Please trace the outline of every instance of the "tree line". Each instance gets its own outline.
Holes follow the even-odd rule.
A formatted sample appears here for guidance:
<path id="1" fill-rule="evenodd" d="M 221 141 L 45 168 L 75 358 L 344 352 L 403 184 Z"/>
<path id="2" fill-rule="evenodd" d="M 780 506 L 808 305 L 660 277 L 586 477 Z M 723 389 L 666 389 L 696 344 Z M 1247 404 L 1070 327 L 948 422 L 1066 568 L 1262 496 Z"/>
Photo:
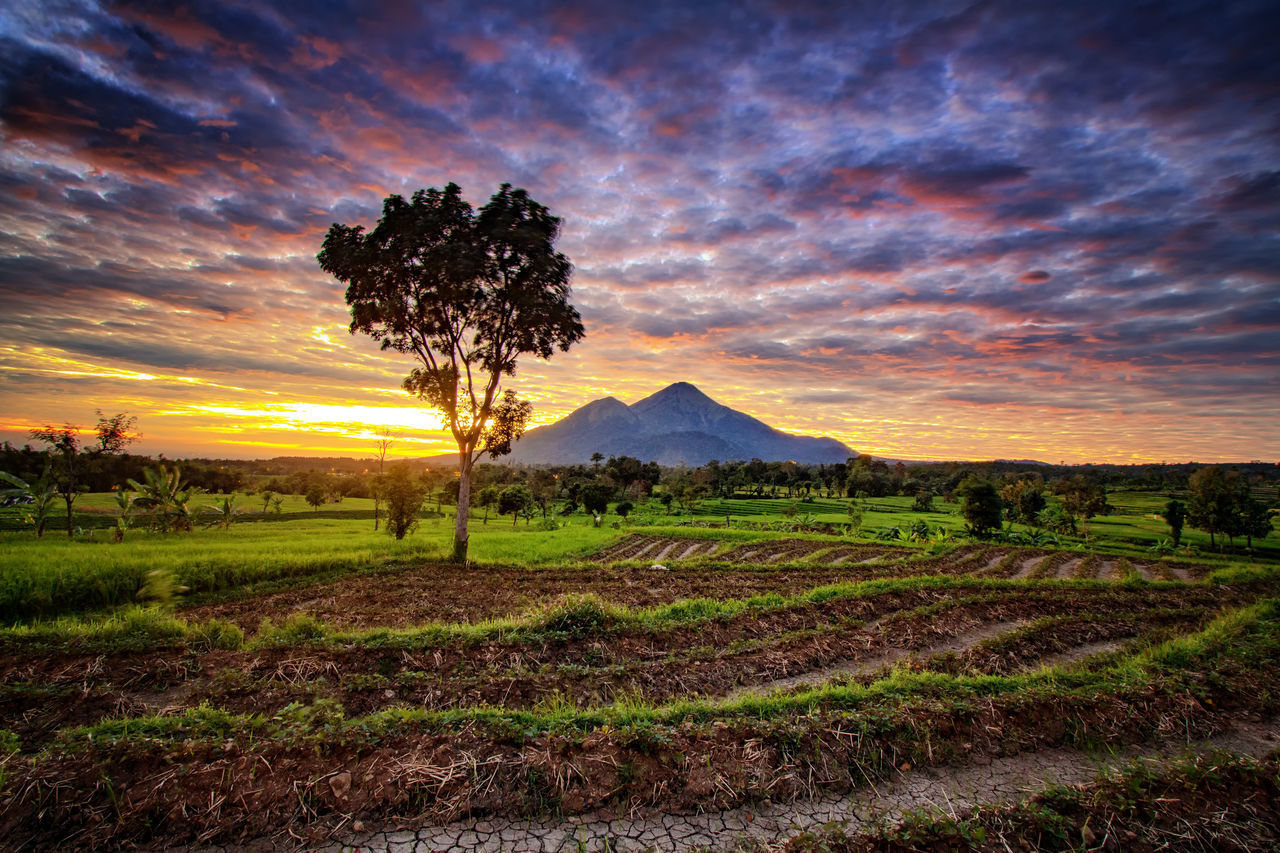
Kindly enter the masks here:
<path id="1" fill-rule="evenodd" d="M 1271 532 L 1276 509 L 1258 495 L 1274 494 L 1280 468 L 1259 463 L 1236 466 L 1051 466 L 1002 461 L 958 463 L 890 463 L 861 454 L 836 464 L 806 464 L 787 461 L 713 460 L 702 466 L 664 466 L 625 455 L 605 457 L 596 453 L 589 464 L 523 467 L 481 461 L 472 467 L 472 504 L 487 525 L 490 514 L 526 520 L 583 511 L 600 520 L 611 504 L 625 518 L 637 503 L 656 497 L 667 510 L 694 511 L 704 500 L 912 497 L 915 511 L 931 512 L 934 499 L 957 500 L 972 536 L 989 537 L 1008 523 L 1073 535 L 1093 517 L 1108 514 L 1107 488 L 1147 489 L 1157 482 L 1170 498 L 1161 514 L 1169 525 L 1173 547 L 1179 546 L 1184 525 L 1208 532 L 1212 546 L 1244 537 L 1248 546 Z M 388 533 L 401 538 L 434 500 L 436 514 L 459 504 L 460 478 L 445 466 L 404 462 L 387 464 L 392 435 L 383 432 L 373 458 L 302 470 L 307 458 L 228 462 L 188 460 L 170 470 L 169 461 L 125 452 L 136 437 L 136 419 L 125 413 L 109 416 L 100 413 L 94 430 L 46 426 L 30 433 L 34 446 L 0 446 L 0 476 L 10 487 L 7 496 L 26 495 L 35 508 L 33 523 L 42 534 L 55 501 L 66 510 L 68 534 L 73 534 L 74 501 L 86 491 L 115 491 L 120 505 L 121 537 L 128 518 L 143 518 L 156 530 L 191 529 L 190 497 L 202 493 L 256 492 L 262 498 L 262 513 L 278 512 L 284 495 L 300 495 L 314 508 L 352 498 L 373 499 L 375 530 L 386 520 Z M 202 508 L 228 526 L 238 512 L 232 497 Z"/>

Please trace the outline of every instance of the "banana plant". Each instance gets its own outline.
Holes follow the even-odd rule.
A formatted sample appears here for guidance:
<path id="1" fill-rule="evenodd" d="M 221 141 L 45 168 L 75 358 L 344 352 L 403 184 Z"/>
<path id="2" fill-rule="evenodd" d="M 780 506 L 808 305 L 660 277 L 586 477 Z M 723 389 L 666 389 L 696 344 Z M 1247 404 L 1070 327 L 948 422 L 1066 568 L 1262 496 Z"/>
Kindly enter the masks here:
<path id="1" fill-rule="evenodd" d="M 42 537 L 49 519 L 54 500 L 59 496 L 56 481 L 52 475 L 50 463 L 46 462 L 45 469 L 41 477 L 33 483 L 29 483 L 11 474 L 0 472 L 0 479 L 9 484 L 12 488 L 0 490 L 0 497 L 27 498 L 23 514 L 24 522 L 33 525 L 38 538 Z"/>
<path id="2" fill-rule="evenodd" d="M 131 523 L 131 516 L 136 500 L 135 494 L 123 488 L 117 488 L 113 494 L 119 511 L 116 520 L 116 525 L 114 533 L 114 540 L 118 543 L 124 541 L 125 535 Z"/>
<path id="3" fill-rule="evenodd" d="M 162 463 L 157 470 L 149 467 L 144 469 L 144 483 L 129 478 L 128 483 L 138 493 L 132 504 L 146 513 L 153 527 L 161 532 L 178 531 L 191 531 L 193 516 L 189 503 L 190 499 L 202 490 L 182 483 L 179 467 L 175 466 L 171 471 Z"/>
<path id="4" fill-rule="evenodd" d="M 208 504 L 203 507 L 204 512 L 213 516 L 211 521 L 207 522 L 206 527 L 220 527 L 224 530 L 228 530 L 232 524 L 240 514 L 241 510 L 235 508 L 235 494 L 229 494 L 212 504 Z"/>

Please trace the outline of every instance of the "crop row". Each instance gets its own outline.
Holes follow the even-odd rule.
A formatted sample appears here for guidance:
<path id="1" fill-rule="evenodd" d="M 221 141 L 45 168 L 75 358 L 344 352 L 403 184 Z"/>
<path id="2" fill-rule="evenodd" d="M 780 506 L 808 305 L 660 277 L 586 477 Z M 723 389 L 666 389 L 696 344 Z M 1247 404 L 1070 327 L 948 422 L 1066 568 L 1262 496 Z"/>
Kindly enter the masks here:
<path id="1" fill-rule="evenodd" d="M 764 540 L 735 545 L 715 540 L 690 539 L 634 534 L 594 554 L 591 559 L 604 565 L 628 561 L 677 562 L 697 558 L 739 565 L 795 563 L 828 567 L 843 566 L 850 576 L 860 578 L 932 573 L 989 575 L 995 577 L 1043 579 L 1054 578 L 1123 580 L 1132 577 L 1148 580 L 1188 581 L 1207 573 L 1206 566 L 1141 561 L 1068 551 L 971 545 L 957 547 L 936 557 L 920 550 L 899 546 L 847 545 L 821 540 L 798 539 Z"/>
<path id="2" fill-rule="evenodd" d="M 766 797 L 778 800 L 852 790 L 899 767 L 959 763 L 1046 745 L 1115 744 L 1214 731 L 1240 713 L 1274 713 L 1280 706 L 1280 608 L 1271 600 L 1221 615 L 1198 631 L 1195 607 L 1149 615 L 1152 621 L 1189 619 L 1189 634 L 1098 669 L 973 676 L 897 670 L 885 678 L 781 695 L 750 694 L 731 701 L 684 700 L 659 706 L 633 700 L 602 707 L 476 708 L 441 711 L 393 707 L 370 714 L 347 716 L 334 702 L 316 701 L 257 715 L 203 706 L 168 715 L 104 721 L 88 729 L 60 731 L 50 748 L 6 759 L 6 798 L 0 804 L 0 832 L 16 846 L 222 843 L 283 829 L 325 832 L 358 815 L 369 821 L 407 815 L 445 821 L 468 815 L 655 809 L 678 811 L 727 807 Z M 955 627 L 1019 616 L 1010 604 L 973 597 L 964 603 L 937 602 L 891 614 L 922 649 L 930 648 L 930 626 L 955 613 Z"/>
<path id="3" fill-rule="evenodd" d="M 1235 591 L 1208 587 L 1170 587 L 1140 590 L 1107 585 L 1026 589 L 1011 584 L 925 585 L 898 582 L 881 591 L 851 587 L 731 609 L 708 603 L 706 613 L 643 620 L 590 599 L 570 601 L 545 613 L 536 623 L 493 633 L 333 634 L 314 623 L 298 622 L 244 650 L 134 651 L 122 654 L 49 653 L 5 656 L 0 694 L 0 726 L 14 731 L 26 749 L 37 748 L 65 726 L 92 723 L 104 715 L 131 717 L 175 713 L 206 704 L 239 712 L 272 714 L 293 703 L 334 702 L 347 716 L 402 706 L 440 710 L 487 705 L 519 710 L 561 705 L 572 708 L 598 707 L 619 701 L 664 702 L 693 697 L 719 697 L 787 688 L 799 681 L 818 683 L 840 675 L 871 682 L 905 659 L 954 673 L 981 674 L 1033 668 L 1046 656 L 1105 639 L 1140 637 L 1159 626 L 1190 630 L 1221 609 L 1246 600 Z M 1040 626 L 1033 636 L 1022 629 L 1029 622 Z"/>

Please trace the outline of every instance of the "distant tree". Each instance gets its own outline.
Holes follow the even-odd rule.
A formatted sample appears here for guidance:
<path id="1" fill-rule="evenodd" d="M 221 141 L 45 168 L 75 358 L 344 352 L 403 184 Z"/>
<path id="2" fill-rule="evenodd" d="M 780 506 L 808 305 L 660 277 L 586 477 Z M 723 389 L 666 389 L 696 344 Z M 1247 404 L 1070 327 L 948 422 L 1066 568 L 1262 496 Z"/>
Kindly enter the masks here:
<path id="1" fill-rule="evenodd" d="M 386 532 L 397 540 L 401 540 L 418 526 L 421 509 L 427 494 L 427 486 L 419 479 L 413 477 L 407 463 L 400 463 L 392 466 L 387 472 L 384 481 L 384 496 L 387 507 Z"/>
<path id="2" fill-rule="evenodd" d="M 117 488 L 114 493 L 117 510 L 116 525 L 113 534 L 113 538 L 116 543 L 122 543 L 131 524 L 137 494 L 125 488 Z"/>
<path id="3" fill-rule="evenodd" d="M 710 493 L 710 486 L 704 483 L 697 483 L 691 482 L 684 485 L 677 494 L 677 498 L 681 504 L 692 516 L 697 510 Z"/>
<path id="4" fill-rule="evenodd" d="M 921 489 L 915 493 L 915 497 L 913 501 L 913 511 L 918 512 L 929 512 L 933 511 L 933 493 L 926 489 Z"/>
<path id="5" fill-rule="evenodd" d="M 540 510 L 543 518 L 547 517 L 548 506 L 557 494 L 559 486 L 557 479 L 553 473 L 545 469 L 537 469 L 530 473 L 528 484 L 533 497 L 534 502 Z"/>
<path id="6" fill-rule="evenodd" d="M 95 410 L 98 417 L 95 431 L 98 439 L 98 445 L 95 449 L 97 453 L 112 454 L 122 453 L 127 446 L 137 440 L 138 436 L 135 431 L 137 419 L 124 412 L 108 417 L 100 410 Z"/>
<path id="7" fill-rule="evenodd" d="M 511 443 L 522 434 L 532 407 L 509 390 L 500 391 L 502 377 L 514 375 L 520 354 L 549 359 L 556 348 L 565 351 L 585 335 L 580 316 L 568 302 L 571 262 L 553 248 L 561 222 L 522 190 L 505 184 L 476 215 L 452 182 L 443 189 L 418 190 L 409 202 L 397 194 L 385 199 L 382 217 L 373 231 L 334 223 L 317 257 L 320 267 L 347 285 L 346 299 L 352 310 L 351 332 L 365 332 L 387 348 L 413 355 L 419 363 L 404 380 L 404 388 L 443 412 L 458 449 L 460 486 L 452 558 L 460 563 L 466 560 L 472 468 L 482 455 L 499 456 L 510 452 Z"/>
<path id="8" fill-rule="evenodd" d="M 971 475 L 959 485 L 957 492 L 962 498 L 961 512 L 973 534 L 980 538 L 989 538 L 992 532 L 1001 528 L 1003 505 L 995 485 L 989 480 Z"/>
<path id="9" fill-rule="evenodd" d="M 607 511 L 608 503 L 613 498 L 613 489 L 602 484 L 589 484 L 584 486 L 579 490 L 578 499 L 586 511 L 596 515 L 602 515 Z"/>
<path id="10" fill-rule="evenodd" d="M 598 470 L 600 467 L 602 462 L 605 458 L 603 454 L 597 451 L 592 454 L 590 458 L 594 468 Z"/>
<path id="11" fill-rule="evenodd" d="M 229 494 L 212 504 L 206 505 L 205 509 L 212 517 L 206 526 L 210 527 L 219 526 L 225 531 L 229 529 L 238 516 L 240 511 L 235 508 L 235 494 Z M 127 510 L 121 514 L 122 518 L 127 516 Z"/>
<path id="12" fill-rule="evenodd" d="M 1162 513 L 1163 518 L 1169 526 L 1171 532 L 1172 542 L 1175 547 L 1179 545 L 1183 527 L 1187 516 L 1186 506 L 1180 500 L 1172 499 L 1166 503 Z"/>
<path id="13" fill-rule="evenodd" d="M 1245 536 L 1247 548 L 1252 552 L 1252 539 L 1257 538 L 1265 538 L 1273 531 L 1272 511 L 1250 495 L 1246 486 L 1238 497 L 1232 525 L 1227 531 L 1228 535 Z"/>
<path id="14" fill-rule="evenodd" d="M 491 485 L 483 487 L 479 490 L 475 501 L 478 506 L 484 509 L 483 523 L 487 525 L 487 522 L 490 509 L 495 508 L 498 504 L 501 490 L 496 486 Z"/>
<path id="15" fill-rule="evenodd" d="M 62 428 L 47 426 L 30 432 L 31 438 L 45 444 L 50 455 L 57 460 L 56 475 L 57 490 L 64 500 L 67 517 L 66 521 L 68 538 L 74 538 L 74 526 L 73 505 L 76 499 L 88 489 L 79 482 L 80 471 L 79 460 L 81 448 L 79 438 L 79 428 L 66 423 Z"/>
<path id="16" fill-rule="evenodd" d="M 313 482 L 306 490 L 304 497 L 307 503 L 313 507 L 313 510 L 318 511 L 319 507 L 328 501 L 328 491 L 321 482 Z"/>
<path id="17" fill-rule="evenodd" d="M 627 517 L 634 507 L 633 503 L 628 500 L 622 500 L 615 507 L 615 513 L 625 519 Z"/>
<path id="18" fill-rule="evenodd" d="M 529 508 L 533 503 L 533 495 L 530 489 L 525 484 L 514 484 L 503 489 L 499 495 L 498 506 L 499 515 L 512 514 L 514 527 L 520 514 Z"/>
<path id="19" fill-rule="evenodd" d="M 1112 508 L 1108 503 L 1105 487 L 1100 483 L 1083 474 L 1078 474 L 1059 484 L 1059 492 L 1061 496 L 1063 510 L 1073 521 L 1077 519 L 1086 520 L 1110 512 Z M 1083 530 L 1088 536 L 1087 525 Z"/>
<path id="20" fill-rule="evenodd" d="M 669 490 L 661 494 L 658 499 L 663 506 L 667 514 L 670 515 L 670 508 L 674 500 L 674 496 Z"/>
<path id="21" fill-rule="evenodd" d="M 442 503 L 447 503 L 454 506 L 458 504 L 461 488 L 461 482 L 457 477 L 444 482 L 437 494 L 437 509 L 439 510 Z"/>
<path id="22" fill-rule="evenodd" d="M 374 478 L 370 491 L 374 504 L 374 530 L 378 531 L 382 482 L 384 474 L 386 457 L 394 440 L 393 434 L 390 429 L 385 428 L 378 431 L 375 443 L 375 459 L 377 463 L 377 473 Z"/>
<path id="23" fill-rule="evenodd" d="M 1045 508 L 1047 503 L 1044 495 L 1041 481 L 1030 479 L 1019 479 L 1005 485 L 999 492 L 1008 520 L 1036 527 L 1040 526 L 1040 514 Z"/>
<path id="24" fill-rule="evenodd" d="M 1237 471 L 1225 471 L 1218 466 L 1205 466 L 1193 473 L 1188 480 L 1188 498 L 1187 519 L 1192 526 L 1209 533 L 1212 547 L 1217 547 L 1217 534 L 1227 534 L 1232 527 L 1239 477 Z"/>

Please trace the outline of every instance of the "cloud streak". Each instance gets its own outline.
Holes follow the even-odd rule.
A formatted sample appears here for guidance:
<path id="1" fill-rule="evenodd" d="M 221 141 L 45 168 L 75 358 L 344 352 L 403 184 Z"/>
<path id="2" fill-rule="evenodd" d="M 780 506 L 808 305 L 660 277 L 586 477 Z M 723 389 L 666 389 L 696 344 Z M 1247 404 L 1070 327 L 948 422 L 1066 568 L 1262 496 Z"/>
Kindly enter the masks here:
<path id="1" fill-rule="evenodd" d="M 11 424 L 88 420 L 94 407 L 138 412 L 157 451 L 252 454 L 253 442 L 337 448 L 360 452 L 370 409 L 403 409 L 404 431 L 439 442 L 395 389 L 408 365 L 347 334 L 341 287 L 321 274 L 313 257 L 330 222 L 372 224 L 384 195 L 457 181 L 478 205 L 505 180 L 522 186 L 566 220 L 561 247 L 576 263 L 575 292 L 589 335 L 570 355 L 523 364 L 517 381 L 545 422 L 607 392 L 631 400 L 679 378 L 790 430 L 834 435 L 860 450 L 911 458 L 1006 456 L 1085 460 L 1280 457 L 1271 423 L 1280 392 L 1280 62 L 1267 34 L 1280 30 L 1275 4 L 1171 2 L 1137 9 L 1111 3 L 948 2 L 839 8 L 825 3 L 503 3 L 364 4 L 15 2 L 0 11 L 0 387 Z M 295 418 L 293 438 L 253 415 L 288 403 L 304 413 L 337 401 L 354 413 L 345 431 Z"/>

